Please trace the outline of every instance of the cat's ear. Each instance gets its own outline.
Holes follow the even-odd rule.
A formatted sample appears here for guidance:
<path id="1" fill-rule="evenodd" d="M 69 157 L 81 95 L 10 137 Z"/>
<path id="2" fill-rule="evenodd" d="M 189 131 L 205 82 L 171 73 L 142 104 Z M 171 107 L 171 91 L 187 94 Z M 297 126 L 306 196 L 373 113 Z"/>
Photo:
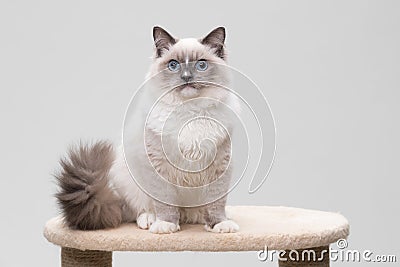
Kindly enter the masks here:
<path id="1" fill-rule="evenodd" d="M 167 31 L 162 28 L 156 25 L 153 29 L 153 37 L 156 50 L 156 57 L 161 57 L 164 52 L 169 50 L 169 49 L 172 45 L 176 43 L 176 39 L 170 35 Z"/>
<path id="2" fill-rule="evenodd" d="M 204 45 L 206 45 L 214 49 L 216 55 L 221 58 L 224 59 L 225 52 L 224 51 L 224 44 L 226 35 L 225 28 L 223 27 L 218 27 L 209 33 L 207 36 L 200 40 L 200 42 Z"/>

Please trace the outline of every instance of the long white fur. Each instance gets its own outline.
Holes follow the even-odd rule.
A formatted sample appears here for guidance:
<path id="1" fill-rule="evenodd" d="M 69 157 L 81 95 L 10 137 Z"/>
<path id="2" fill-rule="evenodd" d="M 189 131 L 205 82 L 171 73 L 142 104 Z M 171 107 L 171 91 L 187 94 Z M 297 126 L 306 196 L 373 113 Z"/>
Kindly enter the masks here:
<path id="1" fill-rule="evenodd" d="M 117 153 L 115 163 L 111 170 L 111 177 L 110 184 L 125 202 L 124 211 L 124 221 L 137 221 L 139 226 L 146 229 L 150 227 L 151 231 L 156 233 L 169 232 L 173 232 L 179 230 L 179 226 L 174 226 L 164 222 L 154 221 L 154 216 L 153 199 L 143 192 L 133 180 L 125 164 L 121 146 Z M 213 141 L 223 143 L 226 139 L 226 135 L 223 129 L 219 128 L 214 124 L 199 121 L 188 127 L 181 134 L 179 141 L 179 146 L 183 148 L 184 153 L 197 157 L 198 149 L 198 145 L 205 137 L 201 134 L 205 131 L 212 135 Z M 227 128 L 231 128 L 229 114 L 225 114 L 222 106 L 202 107 L 189 105 L 187 109 L 194 109 L 182 112 L 178 117 L 179 123 L 186 122 L 190 113 L 194 112 L 200 108 L 204 111 L 203 115 L 207 115 L 220 121 Z M 161 102 L 154 111 L 148 121 L 149 128 L 156 132 L 160 132 L 167 117 L 174 104 L 174 99 L 169 99 L 166 103 Z M 137 145 L 138 140 L 144 140 L 143 128 L 135 126 L 133 122 L 131 130 L 132 134 L 127 140 L 125 146 L 125 152 L 129 158 L 133 157 L 137 160 L 148 160 L 147 155 L 141 154 L 141 150 L 137 150 Z M 207 49 L 196 39 L 180 39 L 171 49 L 178 50 L 205 50 L 202 52 L 207 53 Z M 203 211 L 200 207 L 196 209 L 183 210 L 181 214 L 181 221 L 193 223 L 204 223 L 203 216 Z M 237 225 L 230 221 L 220 223 L 213 231 L 218 232 L 232 232 L 238 229 Z M 239 106 L 235 99 L 229 95 L 213 96 L 222 100 L 225 104 L 238 111 Z M 136 125 L 142 125 L 147 115 L 143 113 L 139 105 L 133 118 L 138 122 Z M 148 91 L 141 96 L 141 102 L 149 104 L 156 102 L 152 92 Z M 158 64 L 159 59 L 155 59 L 150 68 L 147 78 L 154 76 L 159 71 Z M 175 177 L 175 182 L 190 185 L 192 180 L 182 177 Z M 143 169 L 139 171 L 144 178 L 149 174 L 149 170 Z M 175 138 L 168 138 L 168 134 L 163 142 L 175 142 Z M 183 156 L 175 154 L 173 160 L 177 161 Z M 173 177 L 177 173 L 165 173 L 166 176 Z M 202 177 L 204 183 L 209 177 Z M 203 127 L 204 131 L 198 131 L 199 127 Z M 172 169 L 166 167 L 167 172 Z M 225 64 L 221 58 L 220 63 Z M 191 92 L 187 92 L 190 98 Z"/>

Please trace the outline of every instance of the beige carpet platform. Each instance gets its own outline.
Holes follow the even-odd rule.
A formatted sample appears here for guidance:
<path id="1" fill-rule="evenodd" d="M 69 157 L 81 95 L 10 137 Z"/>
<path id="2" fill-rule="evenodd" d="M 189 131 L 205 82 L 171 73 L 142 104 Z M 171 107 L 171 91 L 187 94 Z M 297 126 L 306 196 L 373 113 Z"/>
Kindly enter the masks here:
<path id="1" fill-rule="evenodd" d="M 44 231 L 44 235 L 48 241 L 62 247 L 62 260 L 63 266 L 111 266 L 112 251 L 257 251 L 262 249 L 266 246 L 271 250 L 282 250 L 316 248 L 326 247 L 339 239 L 348 237 L 349 231 L 349 223 L 341 214 L 295 208 L 281 207 L 251 206 L 233 206 L 227 208 L 227 215 L 239 224 L 240 228 L 239 232 L 223 234 L 205 232 L 203 225 L 181 225 L 181 231 L 171 234 L 158 235 L 140 229 L 134 224 L 125 224 L 115 229 L 88 231 L 71 230 L 63 222 L 62 218 L 58 217 L 52 219 L 47 222 Z M 329 266 L 329 258 L 318 265 L 313 263 L 312 266 Z M 280 266 L 293 266 L 286 262 L 280 262 Z M 304 266 L 311 266 L 306 262 Z"/>

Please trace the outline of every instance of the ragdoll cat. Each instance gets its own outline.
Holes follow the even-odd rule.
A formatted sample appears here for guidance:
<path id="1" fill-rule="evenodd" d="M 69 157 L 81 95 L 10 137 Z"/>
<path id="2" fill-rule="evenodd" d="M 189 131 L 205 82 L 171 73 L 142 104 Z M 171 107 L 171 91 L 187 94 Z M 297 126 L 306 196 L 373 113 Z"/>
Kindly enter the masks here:
<path id="1" fill-rule="evenodd" d="M 182 207 L 167 204 L 149 196 L 132 179 L 125 161 L 122 148 L 115 150 L 111 144 L 104 141 L 86 145 L 81 145 L 70 150 L 67 158 L 63 158 L 60 162 L 62 169 L 56 176 L 60 190 L 56 196 L 66 222 L 71 228 L 87 230 L 115 227 L 122 223 L 136 221 L 139 228 L 146 229 L 153 233 L 172 233 L 180 230 L 179 223 L 204 223 L 206 231 L 225 233 L 236 232 L 240 227 L 233 221 L 228 219 L 225 214 L 226 194 L 229 190 L 231 150 L 230 136 L 233 126 L 224 106 L 228 105 L 234 109 L 238 109 L 238 105 L 225 86 L 229 86 L 230 79 L 229 74 L 222 66 L 226 66 L 225 31 L 223 27 L 216 28 L 205 37 L 200 39 L 189 38 L 177 40 L 161 27 L 154 27 L 153 32 L 155 51 L 147 78 L 155 85 L 143 94 L 141 101 L 145 103 L 158 101 L 156 107 L 151 114 L 140 114 L 140 106 L 132 123 L 133 127 L 132 134 L 124 142 L 125 154 L 137 162 L 135 167 L 142 178 L 151 179 L 150 171 L 155 171 L 168 181 L 179 186 L 197 187 L 220 181 L 215 189 L 222 196 L 214 201 L 198 207 Z M 165 157 L 160 135 L 165 143 L 178 143 L 179 153 L 174 152 L 169 155 L 176 162 L 191 160 L 189 165 L 195 168 L 206 165 L 206 161 L 211 163 L 201 171 L 193 172 L 179 169 Z M 180 106 L 184 101 L 185 105 L 175 116 L 167 132 L 163 133 L 166 117 L 173 110 Z M 182 130 L 178 126 L 192 118 L 194 113 L 205 118 L 191 121 Z M 151 161 L 155 170 L 148 170 L 140 165 L 141 161 Z M 155 99 L 163 88 L 174 88 L 161 99 Z M 137 147 L 145 142 L 147 155 Z M 163 188 L 155 183 L 154 188 L 155 192 L 161 192 Z M 146 119 L 145 128 L 137 126 Z M 182 196 L 171 194 L 171 200 Z M 218 123 L 211 122 L 208 117 L 215 119 Z M 210 103 L 207 98 L 217 100 Z M 205 138 L 211 142 L 201 142 Z M 205 101 L 187 101 L 205 99 Z"/>

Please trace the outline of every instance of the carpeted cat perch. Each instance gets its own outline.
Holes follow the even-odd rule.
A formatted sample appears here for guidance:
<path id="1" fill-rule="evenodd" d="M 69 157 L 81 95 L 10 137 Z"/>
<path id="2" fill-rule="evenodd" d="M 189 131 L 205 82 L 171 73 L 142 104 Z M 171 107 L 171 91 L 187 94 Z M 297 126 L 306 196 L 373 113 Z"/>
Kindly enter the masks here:
<path id="1" fill-rule="evenodd" d="M 134 224 L 127 224 L 115 229 L 88 231 L 71 230 L 65 225 L 60 217 L 53 218 L 47 222 L 44 231 L 44 236 L 51 242 L 62 247 L 61 252 L 62 267 L 81 266 L 95 267 L 112 266 L 112 251 L 246 251 L 256 251 L 263 250 L 266 246 L 270 250 L 289 250 L 296 249 L 301 256 L 302 249 L 312 249 L 316 254 L 317 262 L 306 257 L 297 259 L 290 258 L 286 252 L 286 260 L 279 260 L 279 266 L 313 266 L 324 267 L 329 266 L 329 253 L 320 253 L 324 250 L 329 250 L 329 244 L 348 236 L 349 232 L 349 223 L 342 215 L 335 213 L 284 207 L 245 206 L 226 207 L 228 216 L 239 224 L 240 230 L 236 233 L 221 234 L 206 232 L 202 225 L 181 225 L 181 231 L 171 234 L 158 235 L 140 229 Z"/>

